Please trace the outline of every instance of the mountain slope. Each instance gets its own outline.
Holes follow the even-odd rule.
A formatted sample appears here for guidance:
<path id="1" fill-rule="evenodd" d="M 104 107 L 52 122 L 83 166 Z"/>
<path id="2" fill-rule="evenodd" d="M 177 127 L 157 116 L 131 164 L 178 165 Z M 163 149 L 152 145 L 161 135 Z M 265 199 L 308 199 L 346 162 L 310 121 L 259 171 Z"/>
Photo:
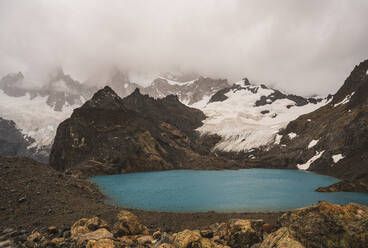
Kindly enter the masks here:
<path id="1" fill-rule="evenodd" d="M 267 153 L 262 155 L 259 159 L 274 166 L 278 165 L 283 168 L 296 168 L 313 171 L 338 177 L 350 181 L 368 184 L 368 59 L 355 67 L 340 89 L 333 97 L 331 102 L 315 111 L 301 116 L 288 124 L 286 128 L 279 134 L 283 135 L 281 139 L 280 146 L 276 146 Z"/>
<path id="2" fill-rule="evenodd" d="M 203 126 L 198 129 L 202 135 L 211 134 L 216 134 L 221 136 L 221 140 L 214 148 L 215 150 L 229 152 L 250 152 L 255 149 L 266 147 L 273 143 L 278 142 L 278 138 L 277 134 L 281 129 L 286 127 L 288 123 L 303 114 L 313 111 L 327 102 L 318 98 L 311 98 L 307 99 L 299 96 L 285 94 L 277 90 L 269 88 L 264 85 L 258 86 L 250 84 L 248 80 L 244 78 L 244 81 L 235 84 L 231 87 L 225 88 L 214 94 L 206 105 L 202 110 L 207 116 Z"/>
<path id="3" fill-rule="evenodd" d="M 92 99 L 86 102 L 82 107 L 75 109 L 71 117 L 59 125 L 50 156 L 50 165 L 59 170 L 70 169 L 80 171 L 85 175 L 111 174 L 129 172 L 173 169 L 228 168 L 236 168 L 234 164 L 210 153 L 209 148 L 205 145 L 207 141 L 201 140 L 194 129 L 200 126 L 205 116 L 201 111 L 189 108 L 179 102 L 175 96 L 170 96 L 157 100 L 142 94 L 137 90 L 123 100 L 108 86 L 94 94 Z"/>

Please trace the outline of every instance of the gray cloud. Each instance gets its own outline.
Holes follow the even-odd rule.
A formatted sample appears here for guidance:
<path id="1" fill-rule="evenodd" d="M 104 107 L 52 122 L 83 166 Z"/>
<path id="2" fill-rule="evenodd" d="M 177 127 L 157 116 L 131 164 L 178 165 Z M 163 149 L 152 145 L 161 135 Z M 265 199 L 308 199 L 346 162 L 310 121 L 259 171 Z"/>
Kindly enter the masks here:
<path id="1" fill-rule="evenodd" d="M 62 66 L 66 72 L 82 81 L 89 79 L 101 82 L 105 81 L 112 68 L 116 68 L 150 74 L 163 71 L 178 70 L 196 71 L 207 76 L 228 78 L 233 81 L 245 76 L 257 82 L 271 84 L 287 91 L 305 95 L 334 93 L 340 86 L 355 64 L 368 57 L 368 0 L 305 0 L 301 1 L 287 0 L 270 1 L 254 0 L 188 0 L 184 1 L 166 0 L 147 1 L 143 0 L 66 0 L 62 1 L 34 0 L 0 0 L 0 77 L 10 72 L 22 71 L 35 82 L 40 82 L 54 69 Z"/>

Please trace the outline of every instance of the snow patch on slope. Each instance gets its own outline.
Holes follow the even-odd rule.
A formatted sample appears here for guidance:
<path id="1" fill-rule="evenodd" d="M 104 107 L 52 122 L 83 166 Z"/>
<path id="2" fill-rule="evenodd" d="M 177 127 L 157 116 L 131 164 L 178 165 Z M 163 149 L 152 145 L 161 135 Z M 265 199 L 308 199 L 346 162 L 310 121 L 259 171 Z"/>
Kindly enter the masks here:
<path id="1" fill-rule="evenodd" d="M 333 155 L 332 158 L 335 164 L 339 162 L 340 160 L 344 158 L 345 157 L 341 154 L 335 154 L 337 155 Z"/>
<path id="2" fill-rule="evenodd" d="M 38 96 L 32 99 L 29 94 L 21 97 L 11 97 L 7 95 L 0 89 L 0 116 L 6 119 L 13 120 L 16 124 L 17 128 L 21 129 L 22 133 L 27 136 L 31 136 L 36 141 L 30 147 L 34 147 L 48 146 L 52 144 L 58 125 L 64 120 L 70 116 L 74 108 L 80 107 L 76 105 L 71 106 L 67 105 L 63 107 L 62 111 L 55 111 L 52 107 L 47 104 L 47 97 Z M 80 100 L 84 103 L 84 98 Z"/>
<path id="3" fill-rule="evenodd" d="M 308 104 L 300 107 L 296 106 L 287 109 L 287 105 L 295 105 L 295 102 L 288 99 L 280 99 L 266 105 L 256 107 L 255 104 L 262 96 L 268 96 L 274 92 L 272 89 L 267 89 L 257 86 L 249 85 L 242 89 L 232 90 L 225 94 L 228 98 L 222 102 L 216 102 L 208 103 L 205 107 L 201 109 L 207 117 L 203 122 L 205 123 L 198 130 L 202 135 L 207 134 L 215 134 L 219 135 L 223 138 L 215 147 L 215 149 L 226 151 L 234 151 L 236 152 L 245 151 L 272 143 L 277 142 L 276 135 L 281 129 L 286 127 L 288 123 L 303 114 L 309 113 L 326 104 L 325 100 L 317 104 Z M 266 114 L 262 114 L 261 111 L 270 111 Z"/>
<path id="4" fill-rule="evenodd" d="M 356 92 L 352 92 L 352 93 L 346 96 L 341 102 L 334 104 L 334 107 L 338 107 L 337 106 L 345 104 L 349 102 L 351 98 L 355 93 Z"/>
<path id="5" fill-rule="evenodd" d="M 195 82 L 197 79 L 185 82 L 180 82 L 171 80 L 163 77 L 158 77 L 160 78 L 167 81 L 170 85 L 181 85 L 179 86 L 189 85 Z"/>
<path id="6" fill-rule="evenodd" d="M 297 134 L 292 132 L 288 134 L 288 137 L 291 139 L 295 139 L 293 138 L 297 137 Z"/>
<path id="7" fill-rule="evenodd" d="M 320 140 L 313 140 L 309 143 L 308 148 L 309 149 L 315 146 L 319 141 Z"/>
<path id="8" fill-rule="evenodd" d="M 297 168 L 301 170 L 305 170 L 309 169 L 310 165 L 321 157 L 325 151 L 318 152 L 318 150 L 315 155 L 304 164 L 299 164 L 298 163 Z"/>

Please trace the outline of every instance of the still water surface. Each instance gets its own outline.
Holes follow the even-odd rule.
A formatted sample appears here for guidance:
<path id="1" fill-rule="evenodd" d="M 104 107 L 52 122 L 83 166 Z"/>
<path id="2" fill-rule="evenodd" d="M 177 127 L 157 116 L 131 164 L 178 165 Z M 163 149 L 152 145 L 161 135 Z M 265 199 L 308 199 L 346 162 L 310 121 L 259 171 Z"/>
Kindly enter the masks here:
<path id="1" fill-rule="evenodd" d="M 339 181 L 338 179 L 309 172 L 294 170 L 262 169 L 248 169 L 243 170 L 203 171 L 181 170 L 137 173 L 95 177 L 90 180 L 98 184 L 100 188 L 109 198 L 108 203 L 130 208 L 176 212 L 197 212 L 201 211 L 234 212 L 246 211 L 250 212 L 287 210 L 310 205 L 322 200 L 340 204 L 345 204 L 352 202 L 368 205 L 368 193 L 349 193 L 345 192 L 331 193 L 321 193 L 313 191 L 318 187 L 332 184 Z"/>

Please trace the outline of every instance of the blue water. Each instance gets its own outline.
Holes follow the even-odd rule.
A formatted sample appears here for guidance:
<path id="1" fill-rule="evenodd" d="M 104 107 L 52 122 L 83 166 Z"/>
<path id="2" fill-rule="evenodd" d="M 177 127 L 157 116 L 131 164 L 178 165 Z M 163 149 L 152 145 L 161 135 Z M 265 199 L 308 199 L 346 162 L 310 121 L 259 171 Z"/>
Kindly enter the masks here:
<path id="1" fill-rule="evenodd" d="M 176 212 L 196 212 L 205 211 L 228 212 L 243 212 L 276 211 L 287 210 L 310 205 L 322 200 L 340 204 L 345 204 L 352 202 L 368 205 L 368 193 L 348 193 L 344 192 L 332 193 L 321 193 L 313 191 L 318 187 L 325 186 L 338 182 L 338 179 L 309 172 L 294 170 L 262 169 L 248 169 L 246 170 L 204 171 L 178 170 L 174 171 L 148 172 L 95 177 L 90 180 L 99 185 L 101 189 L 109 198 L 108 203 L 130 208 Z"/>

